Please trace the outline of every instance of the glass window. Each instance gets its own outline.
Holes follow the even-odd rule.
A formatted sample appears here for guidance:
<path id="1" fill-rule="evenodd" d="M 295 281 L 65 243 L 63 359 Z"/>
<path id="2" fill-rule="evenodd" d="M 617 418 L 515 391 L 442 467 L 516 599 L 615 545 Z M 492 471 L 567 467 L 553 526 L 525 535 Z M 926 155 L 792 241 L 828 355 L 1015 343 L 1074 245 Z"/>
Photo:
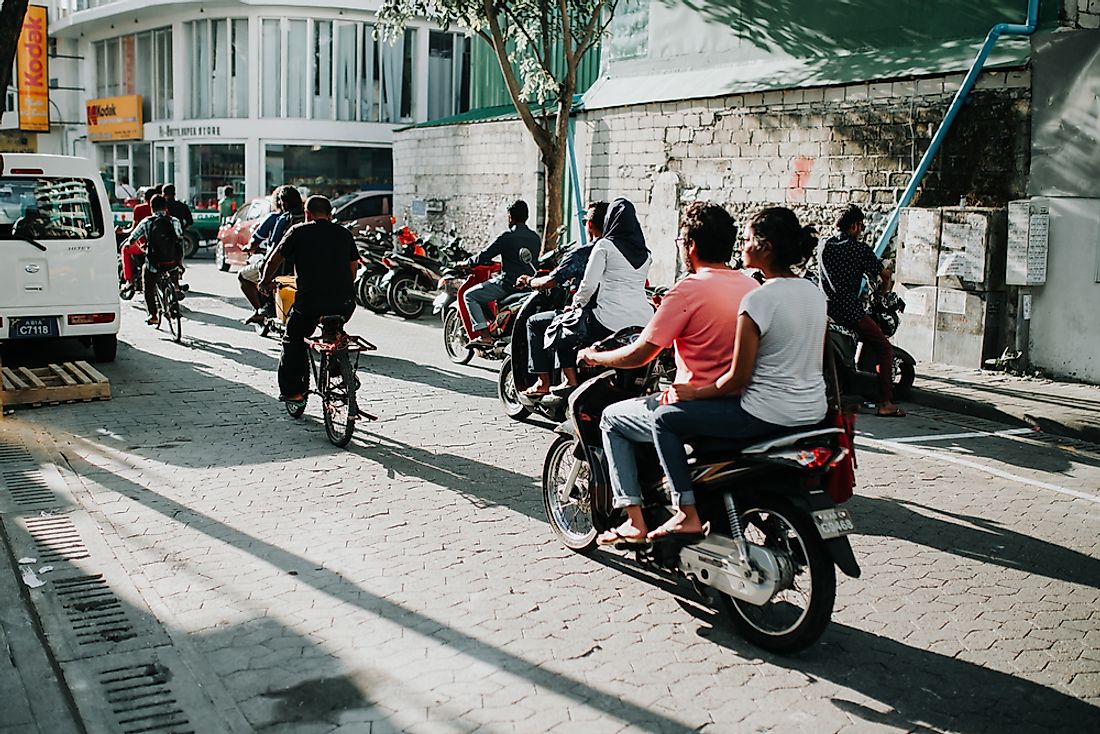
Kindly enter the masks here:
<path id="1" fill-rule="evenodd" d="M 192 118 L 206 117 L 210 105 L 209 96 L 209 88 L 211 76 L 211 63 L 209 25 L 204 21 L 185 23 L 190 62 L 190 95 L 188 116 Z"/>
<path id="2" fill-rule="evenodd" d="M 172 119 L 174 107 L 173 82 L 173 61 L 171 29 L 161 29 L 154 32 L 154 72 L 155 86 L 153 110 L 153 115 L 149 120 Z"/>
<path id="3" fill-rule="evenodd" d="M 332 119 L 332 78 L 333 48 L 332 39 L 333 25 L 331 21 L 313 21 L 313 77 L 312 90 L 313 98 L 312 119 Z"/>
<path id="4" fill-rule="evenodd" d="M 0 239 L 12 239 L 22 236 L 40 239 L 82 240 L 102 237 L 104 232 L 102 210 L 93 181 L 83 179 L 59 177 L 0 177 Z"/>
<path id="5" fill-rule="evenodd" d="M 219 197 L 223 186 L 232 186 L 237 203 L 243 202 L 245 152 L 243 144 L 203 144 L 189 146 L 190 178 L 190 186 L 189 191 L 193 206 L 198 209 L 217 209 Z"/>
<path id="6" fill-rule="evenodd" d="M 462 34 L 439 31 L 431 31 L 429 36 L 428 83 L 428 119 L 432 120 L 467 111 L 469 107 L 469 76 L 470 72 L 469 39 Z"/>
<path id="7" fill-rule="evenodd" d="M 360 26 L 350 23 L 340 23 L 336 25 L 335 65 L 335 82 L 336 120 L 356 120 L 356 85 L 357 63 L 359 58 L 357 32 Z"/>
<path id="8" fill-rule="evenodd" d="M 404 33 L 404 42 L 401 78 L 399 86 L 401 90 L 400 105 L 400 119 L 406 121 L 411 120 L 413 116 L 415 69 L 414 64 L 416 44 L 416 29 L 406 29 Z"/>
<path id="9" fill-rule="evenodd" d="M 233 116 L 238 117 L 248 117 L 249 113 L 248 35 L 248 21 L 244 19 L 235 19 L 231 21 L 232 40 L 231 38 L 230 75 L 233 80 Z"/>
<path id="10" fill-rule="evenodd" d="M 286 117 L 301 118 L 306 117 L 306 107 L 305 103 L 308 53 L 307 48 L 307 20 L 290 20 L 288 24 L 287 37 L 287 53 Z"/>
<path id="11" fill-rule="evenodd" d="M 282 71 L 281 22 L 276 19 L 264 19 L 261 26 L 262 44 L 262 87 L 261 114 L 266 117 L 277 117 L 282 115 Z"/>
<path id="12" fill-rule="evenodd" d="M 211 101 L 210 114 L 214 117 L 222 118 L 228 117 L 230 88 L 229 45 L 227 35 L 227 23 L 221 20 L 210 22 L 210 43 L 212 64 L 210 76 L 211 80 Z"/>
<path id="13" fill-rule="evenodd" d="M 332 198 L 370 188 L 387 188 L 392 185 L 392 154 L 390 149 L 343 146 L 297 145 L 267 144 L 265 152 L 265 181 L 268 191 L 281 183 L 291 184 L 312 194 L 320 194 Z"/>
<path id="14" fill-rule="evenodd" d="M 192 118 L 208 118 L 246 117 L 248 113 L 248 46 L 247 19 L 206 19 L 185 24 L 190 55 L 191 97 L 188 116 Z"/>

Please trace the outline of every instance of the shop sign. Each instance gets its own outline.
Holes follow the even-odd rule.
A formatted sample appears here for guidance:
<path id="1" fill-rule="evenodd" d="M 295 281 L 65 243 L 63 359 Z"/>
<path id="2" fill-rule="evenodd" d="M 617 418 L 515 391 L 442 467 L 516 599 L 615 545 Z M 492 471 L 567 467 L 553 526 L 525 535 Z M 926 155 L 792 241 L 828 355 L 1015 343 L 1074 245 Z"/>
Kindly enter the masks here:
<path id="1" fill-rule="evenodd" d="M 0 152 L 15 153 L 37 153 L 37 134 L 24 132 L 13 130 L 0 131 Z"/>
<path id="2" fill-rule="evenodd" d="M 95 142 L 127 140 L 141 140 L 144 136 L 142 116 L 142 99 L 140 95 L 121 96 L 88 100 L 86 104 L 86 116 L 89 139 Z"/>
<path id="3" fill-rule="evenodd" d="M 31 132 L 49 132 L 49 99 L 47 45 L 47 8 L 40 6 L 28 6 L 17 45 L 17 82 L 19 109 L 19 130 Z"/>
<path id="4" fill-rule="evenodd" d="M 158 125 L 158 139 L 165 139 L 195 137 L 221 137 L 221 130 L 220 126 L 213 125 L 199 126 L 182 126 Z"/>

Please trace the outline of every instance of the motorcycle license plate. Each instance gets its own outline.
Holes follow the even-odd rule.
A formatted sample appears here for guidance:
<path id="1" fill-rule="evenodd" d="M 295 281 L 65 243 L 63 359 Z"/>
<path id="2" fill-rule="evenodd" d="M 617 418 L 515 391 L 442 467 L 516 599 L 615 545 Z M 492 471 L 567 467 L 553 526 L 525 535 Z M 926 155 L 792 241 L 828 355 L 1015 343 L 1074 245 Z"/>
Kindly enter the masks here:
<path id="1" fill-rule="evenodd" d="M 52 316 L 44 317 L 27 317 L 11 319 L 9 338 L 14 339 L 28 339 L 56 337 L 59 335 L 57 318 Z"/>
<path id="2" fill-rule="evenodd" d="M 811 514 L 822 539 L 829 539 L 846 535 L 854 531 L 854 524 L 849 510 L 841 508 L 832 508 L 816 511 Z"/>

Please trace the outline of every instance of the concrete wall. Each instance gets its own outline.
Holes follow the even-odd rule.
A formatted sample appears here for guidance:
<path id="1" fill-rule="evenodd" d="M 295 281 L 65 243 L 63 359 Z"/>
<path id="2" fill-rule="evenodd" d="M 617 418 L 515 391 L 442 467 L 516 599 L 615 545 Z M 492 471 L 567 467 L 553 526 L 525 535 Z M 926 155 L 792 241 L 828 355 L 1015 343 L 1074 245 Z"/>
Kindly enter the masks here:
<path id="1" fill-rule="evenodd" d="M 455 226 L 470 249 L 480 249 L 493 236 L 506 228 L 507 219 L 506 206 L 519 197 L 531 206 L 533 223 L 541 206 L 542 186 L 536 147 L 520 121 L 507 121 L 440 127 L 415 128 L 397 132 L 394 139 L 394 168 L 395 214 L 400 224 L 407 221 L 415 227 L 438 230 Z M 421 219 L 411 218 L 411 205 L 414 199 L 435 200 L 443 202 L 444 212 Z"/>
<path id="2" fill-rule="evenodd" d="M 1065 23 L 1068 27 L 1086 29 L 1093 29 L 1100 28 L 1100 0 L 1065 0 L 1063 15 Z"/>

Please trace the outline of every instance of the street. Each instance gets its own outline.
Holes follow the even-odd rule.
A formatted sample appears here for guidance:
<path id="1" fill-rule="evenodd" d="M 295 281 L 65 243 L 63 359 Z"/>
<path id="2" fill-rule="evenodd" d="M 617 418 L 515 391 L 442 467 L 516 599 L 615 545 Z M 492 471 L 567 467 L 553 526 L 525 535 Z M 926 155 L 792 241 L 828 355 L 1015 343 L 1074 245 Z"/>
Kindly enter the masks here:
<path id="1" fill-rule="evenodd" d="M 358 310 L 348 329 L 380 347 L 362 357 L 360 403 L 380 421 L 360 423 L 346 451 L 328 444 L 316 400 L 296 422 L 275 399 L 278 344 L 239 324 L 248 311 L 235 279 L 201 258 L 190 266 L 182 345 L 144 324 L 145 311 L 125 303 L 118 361 L 99 367 L 111 380 L 112 400 L 20 411 L 5 420 L 4 444 L 17 429 L 60 462 L 74 527 L 91 550 L 86 558 L 60 557 L 54 575 L 102 574 L 138 635 L 112 653 L 129 661 L 149 651 L 175 673 L 182 713 L 198 731 L 327 732 L 414 732 L 1053 731 L 1100 731 L 1100 447 L 1054 441 L 1047 436 L 914 406 L 902 421 L 861 414 L 853 545 L 864 575 L 856 580 L 839 574 L 834 620 L 818 643 L 796 657 L 774 657 L 746 644 L 682 582 L 652 574 L 614 550 L 576 556 L 556 542 L 546 523 L 538 486 L 551 425 L 508 420 L 496 398 L 496 362 L 454 366 L 446 360 L 437 318 L 411 322 Z M 67 674 L 104 681 L 92 652 L 65 645 L 57 653 Z M 92 686 L 74 692 L 81 712 L 99 692 Z M 29 527 L 31 512 L 8 526 Z"/>

